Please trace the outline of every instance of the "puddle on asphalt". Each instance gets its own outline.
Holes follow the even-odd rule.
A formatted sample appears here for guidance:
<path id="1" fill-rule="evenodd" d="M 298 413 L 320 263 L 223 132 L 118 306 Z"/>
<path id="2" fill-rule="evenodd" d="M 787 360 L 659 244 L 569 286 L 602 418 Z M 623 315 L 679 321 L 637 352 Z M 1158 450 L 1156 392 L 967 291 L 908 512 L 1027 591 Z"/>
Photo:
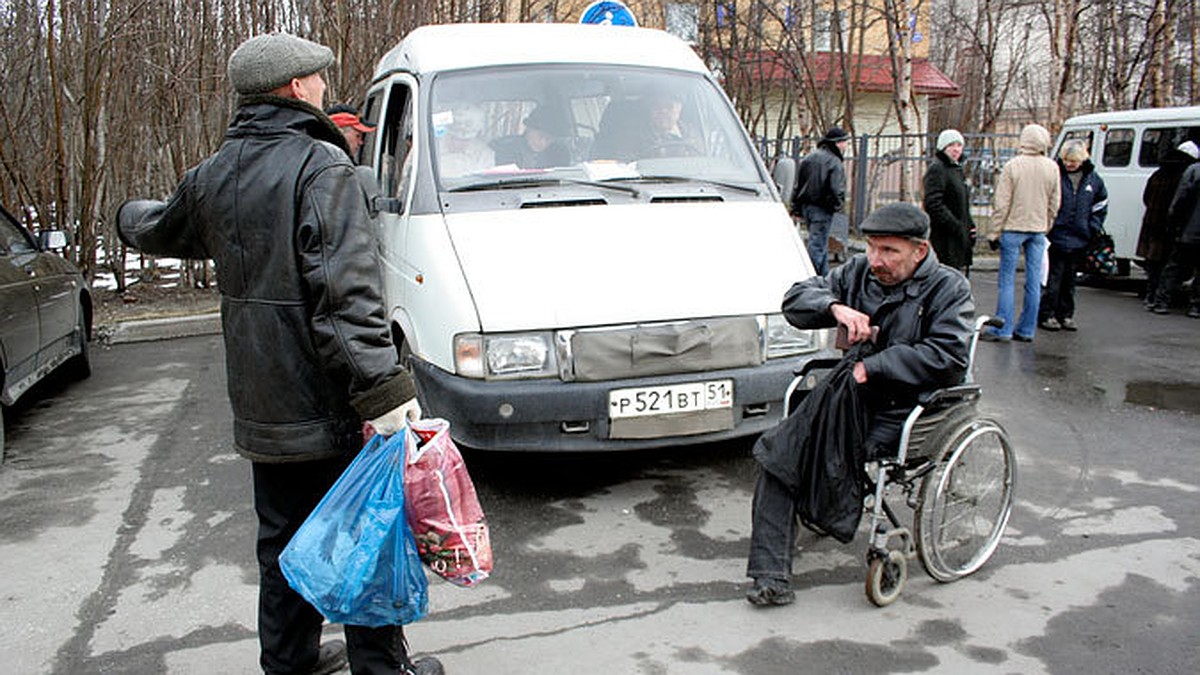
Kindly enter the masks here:
<path id="1" fill-rule="evenodd" d="M 1200 414 L 1200 385 L 1193 383 L 1175 383 L 1140 380 L 1126 383 L 1125 401 L 1129 403 L 1157 408 L 1183 411 Z"/>

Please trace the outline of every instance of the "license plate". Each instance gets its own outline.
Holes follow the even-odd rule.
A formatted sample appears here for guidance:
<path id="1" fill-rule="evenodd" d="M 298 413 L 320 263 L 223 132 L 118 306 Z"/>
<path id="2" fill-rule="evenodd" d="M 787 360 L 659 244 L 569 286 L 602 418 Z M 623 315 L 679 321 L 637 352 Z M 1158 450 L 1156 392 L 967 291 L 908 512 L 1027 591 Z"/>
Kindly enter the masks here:
<path id="1" fill-rule="evenodd" d="M 609 396 L 610 418 L 619 418 L 667 415 L 732 407 L 733 393 L 733 380 L 726 380 L 684 383 L 670 385 L 612 390 Z"/>

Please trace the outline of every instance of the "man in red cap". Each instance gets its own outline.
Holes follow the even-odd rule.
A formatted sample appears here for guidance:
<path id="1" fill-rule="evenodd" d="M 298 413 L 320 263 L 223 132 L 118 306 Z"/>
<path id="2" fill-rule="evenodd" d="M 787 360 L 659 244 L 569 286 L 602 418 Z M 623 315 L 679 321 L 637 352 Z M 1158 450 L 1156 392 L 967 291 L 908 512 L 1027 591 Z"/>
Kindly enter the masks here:
<path id="1" fill-rule="evenodd" d="M 359 161 L 359 152 L 364 140 L 364 134 L 374 131 L 375 127 L 362 122 L 355 107 L 345 104 L 338 104 L 329 108 L 326 112 L 334 123 L 341 131 L 345 137 L 350 149 L 350 155 L 353 160 Z"/>

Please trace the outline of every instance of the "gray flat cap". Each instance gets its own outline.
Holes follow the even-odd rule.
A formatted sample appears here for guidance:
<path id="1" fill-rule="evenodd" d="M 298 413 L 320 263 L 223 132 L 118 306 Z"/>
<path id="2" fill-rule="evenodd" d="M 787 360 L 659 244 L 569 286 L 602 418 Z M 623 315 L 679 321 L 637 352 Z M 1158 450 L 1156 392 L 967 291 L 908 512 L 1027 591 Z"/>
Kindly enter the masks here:
<path id="1" fill-rule="evenodd" d="M 898 202 L 883 206 L 869 214 L 860 225 L 860 229 L 863 234 L 869 236 L 894 236 L 927 239 L 929 234 L 929 218 L 920 208 L 908 203 Z"/>
<path id="2" fill-rule="evenodd" d="M 229 79 L 237 92 L 244 95 L 266 93 L 285 85 L 294 78 L 303 77 L 319 72 L 333 63 L 334 57 L 331 49 L 311 41 L 285 33 L 271 33 L 253 37 L 242 43 L 230 56 L 227 67 Z"/>

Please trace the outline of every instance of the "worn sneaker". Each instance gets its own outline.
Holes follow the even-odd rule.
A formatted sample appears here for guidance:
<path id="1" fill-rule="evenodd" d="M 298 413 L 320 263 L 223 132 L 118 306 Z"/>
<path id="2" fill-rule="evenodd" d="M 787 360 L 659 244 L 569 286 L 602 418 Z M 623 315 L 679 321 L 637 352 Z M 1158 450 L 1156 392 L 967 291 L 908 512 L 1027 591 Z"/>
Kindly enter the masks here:
<path id="1" fill-rule="evenodd" d="M 404 675 L 444 675 L 444 668 L 440 661 L 433 657 L 424 657 L 412 661 L 411 665 L 405 667 Z"/>
<path id="2" fill-rule="evenodd" d="M 1186 315 L 1191 318 L 1200 318 L 1200 306 L 1192 306 L 1188 311 Z"/>
<path id="3" fill-rule="evenodd" d="M 754 605 L 762 607 L 787 605 L 793 603 L 795 599 L 795 595 L 788 582 L 769 578 L 759 578 L 754 580 L 753 586 L 746 594 L 747 601 Z"/>
<path id="4" fill-rule="evenodd" d="M 320 645 L 317 662 L 310 671 L 312 675 L 330 675 L 346 668 L 348 663 L 346 644 L 341 640 L 331 640 Z"/>
<path id="5" fill-rule="evenodd" d="M 1042 320 L 1039 325 L 1043 329 L 1049 331 L 1057 331 L 1065 327 L 1058 319 L 1052 317 Z"/>
<path id="6" fill-rule="evenodd" d="M 1150 308 L 1153 313 L 1161 315 L 1165 315 L 1170 313 L 1170 309 L 1168 305 L 1161 303 L 1157 303 Z"/>
<path id="7" fill-rule="evenodd" d="M 1070 317 L 1066 317 L 1059 321 L 1062 329 L 1068 331 L 1077 331 L 1078 327 L 1075 321 Z"/>
<path id="8" fill-rule="evenodd" d="M 1012 339 L 1011 336 L 1004 336 L 988 331 L 983 331 L 979 334 L 979 338 L 981 341 L 992 342 L 1008 342 Z"/>

